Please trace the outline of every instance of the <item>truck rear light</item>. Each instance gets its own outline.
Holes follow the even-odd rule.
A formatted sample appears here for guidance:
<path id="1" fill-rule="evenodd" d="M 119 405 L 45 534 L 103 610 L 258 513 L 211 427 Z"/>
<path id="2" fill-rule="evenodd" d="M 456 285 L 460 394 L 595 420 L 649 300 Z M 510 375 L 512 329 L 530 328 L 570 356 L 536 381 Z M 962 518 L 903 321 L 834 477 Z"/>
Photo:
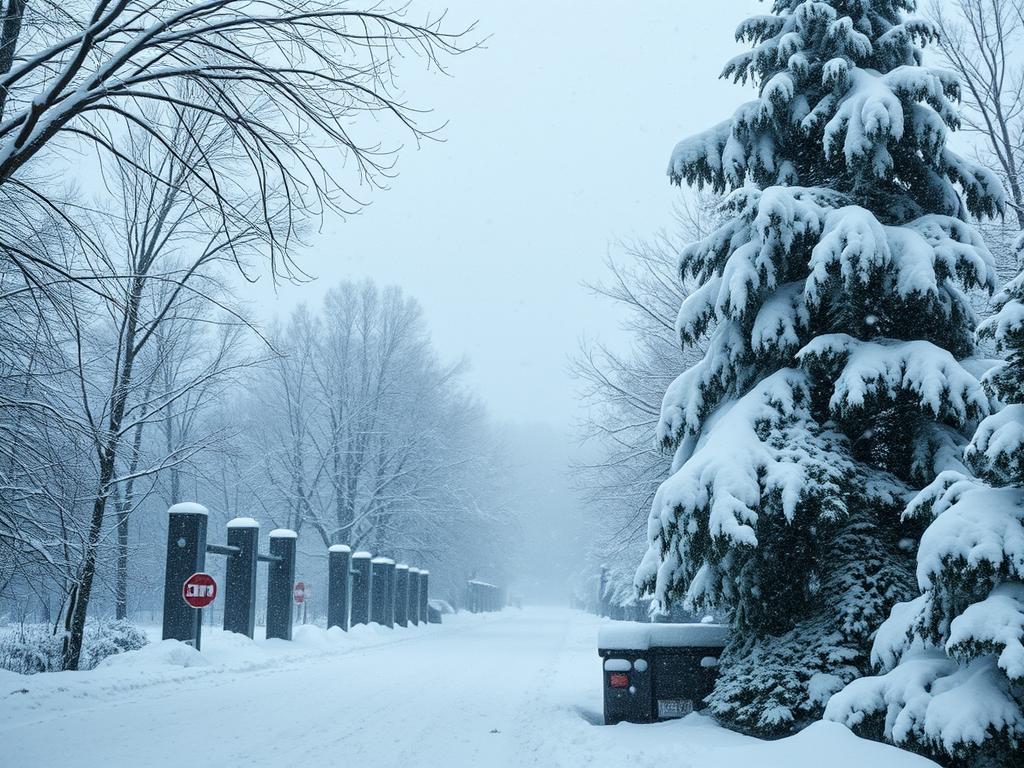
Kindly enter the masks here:
<path id="1" fill-rule="evenodd" d="M 614 673 L 610 675 L 609 683 L 612 688 L 625 688 L 629 687 L 629 678 L 628 674 L 622 673 Z"/>

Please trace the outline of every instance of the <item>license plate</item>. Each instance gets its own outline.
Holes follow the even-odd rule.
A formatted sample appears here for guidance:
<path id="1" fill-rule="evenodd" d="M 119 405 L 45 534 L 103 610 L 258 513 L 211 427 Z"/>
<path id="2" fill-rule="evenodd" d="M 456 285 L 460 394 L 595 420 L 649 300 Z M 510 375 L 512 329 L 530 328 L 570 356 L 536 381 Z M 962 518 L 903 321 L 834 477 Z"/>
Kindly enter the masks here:
<path id="1" fill-rule="evenodd" d="M 693 705 L 692 700 L 686 699 L 673 699 L 671 700 L 658 700 L 658 714 L 659 718 L 681 718 L 693 712 Z"/>

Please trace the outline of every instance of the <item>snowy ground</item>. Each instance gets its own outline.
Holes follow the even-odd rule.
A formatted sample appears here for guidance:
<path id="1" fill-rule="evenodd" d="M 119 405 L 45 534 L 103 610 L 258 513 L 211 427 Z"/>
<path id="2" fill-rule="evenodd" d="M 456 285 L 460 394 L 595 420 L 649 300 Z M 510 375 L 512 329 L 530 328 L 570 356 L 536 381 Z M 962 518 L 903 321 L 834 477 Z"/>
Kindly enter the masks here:
<path id="1" fill-rule="evenodd" d="M 840 725 L 820 724 L 791 739 L 768 743 L 726 732 L 699 715 L 663 725 L 601 727 L 600 663 L 595 651 L 598 619 L 569 610 L 535 608 L 487 616 L 446 616 L 446 625 L 404 630 L 362 627 L 349 635 L 302 626 L 294 643 L 257 641 L 207 630 L 202 656 L 180 644 L 158 643 L 91 672 L 22 676 L 0 672 L 0 740 L 5 766 L 32 767 L 262 766 L 445 767 L 540 766 L 774 768 L 923 768 L 934 764 L 895 749 L 857 739 Z"/>

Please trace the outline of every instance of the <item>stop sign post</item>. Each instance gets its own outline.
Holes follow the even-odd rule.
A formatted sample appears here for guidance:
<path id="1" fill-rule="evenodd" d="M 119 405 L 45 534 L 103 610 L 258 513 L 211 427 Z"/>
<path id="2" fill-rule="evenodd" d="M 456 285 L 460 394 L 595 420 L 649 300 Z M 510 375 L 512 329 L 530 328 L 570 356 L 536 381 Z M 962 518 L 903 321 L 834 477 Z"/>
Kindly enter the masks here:
<path id="1" fill-rule="evenodd" d="M 304 625 L 306 622 L 306 607 L 310 589 L 303 581 L 297 581 L 294 586 L 293 593 L 293 597 L 298 609 L 301 609 L 301 620 Z"/>
<path id="2" fill-rule="evenodd" d="M 196 609 L 201 609 L 209 605 L 215 600 L 217 593 L 217 585 L 215 580 L 210 574 L 202 572 L 193 573 L 182 585 L 182 597 L 189 606 Z"/>
<path id="3" fill-rule="evenodd" d="M 210 574 L 203 572 L 195 572 L 182 583 L 182 597 L 184 601 L 190 608 L 195 609 L 196 621 L 196 632 L 194 642 L 195 649 L 200 651 L 201 639 L 202 615 L 202 608 L 211 604 L 217 596 L 217 583 Z"/>

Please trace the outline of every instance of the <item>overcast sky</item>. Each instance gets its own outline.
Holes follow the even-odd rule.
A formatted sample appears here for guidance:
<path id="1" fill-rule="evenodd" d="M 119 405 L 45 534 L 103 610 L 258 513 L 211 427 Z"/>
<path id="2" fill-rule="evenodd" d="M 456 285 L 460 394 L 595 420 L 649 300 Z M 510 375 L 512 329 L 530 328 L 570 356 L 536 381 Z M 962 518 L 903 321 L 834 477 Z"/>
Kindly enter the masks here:
<path id="1" fill-rule="evenodd" d="M 448 6 L 451 27 L 478 21 L 477 34 L 489 37 L 485 47 L 450 62 L 449 77 L 408 68 L 401 82 L 412 104 L 433 109 L 425 124 L 446 123 L 443 143 L 404 146 L 390 190 L 373 193 L 371 205 L 358 216 L 327 222 L 300 263 L 318 277 L 314 284 L 280 288 L 275 296 L 265 284 L 252 293 L 266 319 L 287 313 L 298 301 L 314 302 L 340 279 L 368 277 L 400 286 L 421 301 L 436 345 L 447 358 L 469 357 L 471 382 L 496 418 L 542 422 L 567 430 L 577 409 L 566 362 L 582 335 L 617 340 L 617 318 L 607 303 L 588 294 L 582 283 L 603 277 L 602 260 L 616 239 L 652 235 L 669 223 L 674 195 L 664 172 L 674 142 L 727 117 L 751 93 L 716 78 L 725 60 L 739 50 L 732 37 L 737 22 L 761 5 L 753 0 L 717 4 L 658 0 L 629 3 L 587 0 L 523 3 L 471 0 L 413 0 L 410 13 L 416 17 Z"/>

